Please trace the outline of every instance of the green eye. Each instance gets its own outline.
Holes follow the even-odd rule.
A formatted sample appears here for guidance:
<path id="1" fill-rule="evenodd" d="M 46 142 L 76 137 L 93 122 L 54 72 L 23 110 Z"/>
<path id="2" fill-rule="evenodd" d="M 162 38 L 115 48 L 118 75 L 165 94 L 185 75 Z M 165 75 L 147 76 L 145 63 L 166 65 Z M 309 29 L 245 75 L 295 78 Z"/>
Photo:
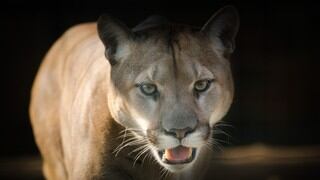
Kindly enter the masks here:
<path id="1" fill-rule="evenodd" d="M 213 81 L 214 80 L 201 80 L 197 81 L 194 85 L 194 90 L 199 93 L 202 92 L 206 91 L 210 86 Z"/>
<path id="2" fill-rule="evenodd" d="M 157 89 L 156 85 L 152 84 L 143 84 L 139 85 L 139 86 L 142 93 L 148 96 L 150 96 L 154 95 L 158 92 Z"/>

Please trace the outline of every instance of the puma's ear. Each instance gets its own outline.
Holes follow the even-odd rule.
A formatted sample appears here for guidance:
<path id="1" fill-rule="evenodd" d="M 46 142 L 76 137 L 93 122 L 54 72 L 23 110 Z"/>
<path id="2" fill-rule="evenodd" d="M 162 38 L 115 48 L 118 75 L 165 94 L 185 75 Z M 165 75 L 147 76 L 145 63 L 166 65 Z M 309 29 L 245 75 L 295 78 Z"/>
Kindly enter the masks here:
<path id="1" fill-rule="evenodd" d="M 218 51 L 219 54 L 228 58 L 235 48 L 235 38 L 238 31 L 239 25 L 239 18 L 237 10 L 232 6 L 226 6 L 215 13 L 202 28 L 201 31 L 207 35 L 208 35 L 214 48 Z"/>
<path id="2" fill-rule="evenodd" d="M 123 58 L 130 53 L 129 45 L 132 34 L 131 30 L 125 25 L 118 20 L 109 16 L 104 14 L 99 17 L 97 24 L 97 28 L 99 36 L 105 46 L 106 49 L 105 54 L 111 65 L 113 65 L 117 63 L 121 58 Z"/>

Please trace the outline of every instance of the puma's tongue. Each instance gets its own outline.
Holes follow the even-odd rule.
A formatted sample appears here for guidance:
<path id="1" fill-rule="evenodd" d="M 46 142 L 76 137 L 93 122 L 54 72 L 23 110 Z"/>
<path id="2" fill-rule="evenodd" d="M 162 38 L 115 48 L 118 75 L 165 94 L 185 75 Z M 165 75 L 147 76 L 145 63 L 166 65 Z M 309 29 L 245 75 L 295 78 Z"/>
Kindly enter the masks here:
<path id="1" fill-rule="evenodd" d="M 164 155 L 165 159 L 167 159 L 169 161 L 176 162 L 188 160 L 191 157 L 192 153 L 192 148 L 190 148 L 182 146 L 178 146 L 178 147 L 170 149 L 166 149 Z"/>

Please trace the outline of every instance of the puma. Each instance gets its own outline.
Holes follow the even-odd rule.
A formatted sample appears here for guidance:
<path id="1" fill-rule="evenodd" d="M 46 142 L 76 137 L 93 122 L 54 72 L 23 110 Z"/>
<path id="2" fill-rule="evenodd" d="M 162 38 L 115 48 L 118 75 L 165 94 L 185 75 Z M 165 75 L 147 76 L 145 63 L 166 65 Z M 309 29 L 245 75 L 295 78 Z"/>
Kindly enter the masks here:
<path id="1" fill-rule="evenodd" d="M 106 15 L 102 15 L 97 22 L 78 25 L 70 29 L 61 36 L 47 54 L 36 76 L 32 90 L 30 108 L 30 115 L 35 139 L 43 159 L 43 171 L 46 179 L 52 180 L 123 179 L 200 179 L 210 162 L 210 145 L 212 141 L 212 128 L 227 112 L 232 102 L 234 90 L 229 60 L 235 46 L 235 38 L 239 25 L 238 14 L 234 7 L 228 6 L 217 11 L 201 29 L 186 25 L 170 23 L 160 16 L 153 16 L 131 29 L 117 20 Z"/>

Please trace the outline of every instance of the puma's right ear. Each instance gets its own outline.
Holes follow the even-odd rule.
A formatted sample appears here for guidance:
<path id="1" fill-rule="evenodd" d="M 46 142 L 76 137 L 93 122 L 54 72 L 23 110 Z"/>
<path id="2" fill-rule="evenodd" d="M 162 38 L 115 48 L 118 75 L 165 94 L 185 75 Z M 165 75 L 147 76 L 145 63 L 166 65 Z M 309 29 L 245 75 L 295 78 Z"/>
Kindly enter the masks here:
<path id="1" fill-rule="evenodd" d="M 238 31 L 239 25 L 239 18 L 237 10 L 232 6 L 226 6 L 214 14 L 203 27 L 201 31 L 208 35 L 214 47 L 220 54 L 220 55 L 224 56 L 228 58 L 230 54 L 234 51 L 235 47 L 235 38 Z"/>
<path id="2" fill-rule="evenodd" d="M 99 17 L 97 24 L 97 28 L 99 36 L 105 46 L 106 49 L 105 54 L 111 65 L 117 64 L 117 63 L 123 56 L 128 54 L 130 50 L 128 45 L 130 41 L 132 34 L 131 30 L 125 25 L 118 20 L 109 16 L 105 14 Z"/>

